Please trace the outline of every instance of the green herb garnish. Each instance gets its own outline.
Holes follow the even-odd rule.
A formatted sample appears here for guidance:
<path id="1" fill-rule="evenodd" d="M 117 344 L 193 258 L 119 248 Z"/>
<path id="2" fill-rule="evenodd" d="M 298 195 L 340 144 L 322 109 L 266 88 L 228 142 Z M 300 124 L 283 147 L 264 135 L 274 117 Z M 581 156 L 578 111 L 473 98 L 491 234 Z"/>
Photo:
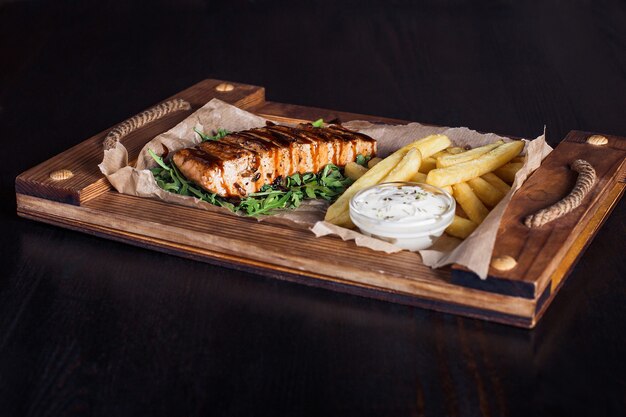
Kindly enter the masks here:
<path id="1" fill-rule="evenodd" d="M 358 156 L 357 154 L 356 160 L 355 162 L 360 165 L 366 167 L 368 162 L 371 158 L 371 155 L 363 156 L 365 155 L 360 154 Z"/>
<path id="2" fill-rule="evenodd" d="M 320 118 L 320 119 L 317 120 L 311 123 L 313 126 L 314 127 L 323 127 L 324 123 L 324 120 Z"/>
<path id="3" fill-rule="evenodd" d="M 196 128 L 194 128 L 194 131 L 201 137 L 202 141 L 217 141 L 228 135 L 230 132 L 224 129 L 218 129 L 216 133 L 212 136 L 210 136 L 200 131 Z"/>
<path id="4" fill-rule="evenodd" d="M 170 169 L 160 156 L 156 155 L 154 151 L 150 149 L 148 149 L 148 151 L 151 156 L 162 168 L 166 170 L 170 170 Z"/>
<path id="5" fill-rule="evenodd" d="M 153 151 L 149 150 L 150 154 L 160 166 L 152 168 L 151 171 L 159 187 L 165 190 L 176 194 L 195 197 L 199 199 L 218 206 L 225 207 L 235 212 L 235 205 L 213 193 L 207 192 L 185 178 L 183 175 L 173 163 L 164 161 L 161 157 L 157 156 Z"/>
<path id="6" fill-rule="evenodd" d="M 159 187 L 169 192 L 181 195 L 192 196 L 217 206 L 225 207 L 234 212 L 240 212 L 249 216 L 255 216 L 269 214 L 278 209 L 290 209 L 299 207 L 303 200 L 320 198 L 332 202 L 354 182 L 349 178 L 344 176 L 340 168 L 332 164 L 326 165 L 323 170 L 318 173 L 295 174 L 269 185 L 265 185 L 256 193 L 251 194 L 236 202 L 227 199 L 199 188 L 192 182 L 186 179 L 174 164 L 166 162 L 152 151 L 148 150 L 159 166 L 150 169 Z"/>
<path id="7" fill-rule="evenodd" d="M 271 185 L 264 185 L 259 192 L 251 194 L 246 198 L 242 199 L 237 208 L 250 216 L 254 216 L 271 213 L 274 209 L 297 208 L 303 200 L 312 199 L 323 199 L 329 201 L 333 201 L 349 187 L 353 181 L 349 178 L 344 176 L 339 168 L 332 164 L 327 164 L 323 170 L 316 174 L 308 173 L 301 175 L 297 173 Z"/>

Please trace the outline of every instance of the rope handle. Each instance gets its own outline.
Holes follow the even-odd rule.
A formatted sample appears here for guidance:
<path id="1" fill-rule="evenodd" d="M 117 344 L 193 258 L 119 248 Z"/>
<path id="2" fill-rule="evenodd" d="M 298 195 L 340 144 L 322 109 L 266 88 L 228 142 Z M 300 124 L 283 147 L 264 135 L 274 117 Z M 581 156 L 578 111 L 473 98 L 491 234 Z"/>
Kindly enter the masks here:
<path id="1" fill-rule="evenodd" d="M 588 162 L 579 158 L 571 164 L 571 169 L 579 173 L 573 189 L 568 195 L 558 202 L 531 215 L 527 216 L 524 220 L 524 224 L 530 228 L 537 228 L 547 223 L 563 216 L 575 209 L 581 204 L 584 198 L 591 189 L 596 180 L 596 172 L 592 165 Z"/>
<path id="2" fill-rule="evenodd" d="M 153 121 L 160 119 L 169 114 L 178 111 L 191 109 L 190 103 L 182 99 L 174 99 L 159 104 L 140 113 L 124 121 L 108 132 L 103 142 L 104 149 L 107 150 L 115 147 L 116 145 L 123 137 Z"/>

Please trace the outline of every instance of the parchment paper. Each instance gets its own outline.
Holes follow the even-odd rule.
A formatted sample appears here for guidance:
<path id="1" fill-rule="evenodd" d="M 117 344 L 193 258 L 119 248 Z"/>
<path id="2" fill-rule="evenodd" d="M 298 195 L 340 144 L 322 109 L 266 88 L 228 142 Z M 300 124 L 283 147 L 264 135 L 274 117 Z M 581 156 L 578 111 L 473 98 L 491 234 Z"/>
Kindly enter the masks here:
<path id="1" fill-rule="evenodd" d="M 234 132 L 264 126 L 267 120 L 217 99 L 213 99 L 168 131 L 157 136 L 145 145 L 140 152 L 135 166 L 129 165 L 127 150 L 119 141 L 114 148 L 104 151 L 104 158 L 99 168 L 118 192 L 130 195 L 154 198 L 170 202 L 211 211 L 238 215 L 225 208 L 219 207 L 190 196 L 184 196 L 168 192 L 159 187 L 149 169 L 158 165 L 148 153 L 148 149 L 161 156 L 168 151 L 170 154 L 177 150 L 195 145 L 202 140 L 193 128 L 211 135 L 219 128 Z M 260 217 L 259 220 L 310 227 L 323 217 L 328 205 L 324 200 L 305 201 L 297 210 L 283 211 L 271 216 Z"/>
<path id="2" fill-rule="evenodd" d="M 194 131 L 194 127 L 205 133 L 212 133 L 220 128 L 232 131 L 237 131 L 263 126 L 267 120 L 216 99 L 213 99 L 169 131 L 159 135 L 145 145 L 140 152 L 136 166 L 128 165 L 128 152 L 120 142 L 115 147 L 104 151 L 104 158 L 99 168 L 118 192 L 137 196 L 155 198 L 178 204 L 237 215 L 224 208 L 218 207 L 191 197 L 170 193 L 159 188 L 149 169 L 157 165 L 147 152 L 149 148 L 159 155 L 198 144 L 202 139 Z M 525 164 L 517 174 L 511 190 L 499 204 L 493 209 L 485 220 L 464 242 L 445 235 L 431 248 L 415 254 L 417 263 L 420 255 L 423 263 L 434 268 L 453 263 L 464 265 L 482 278 L 486 278 L 490 260 L 500 220 L 513 194 L 552 149 L 544 142 L 546 138 L 542 135 L 531 141 L 526 141 L 525 152 L 527 156 Z M 364 121 L 354 121 L 343 124 L 348 128 L 367 134 L 378 141 L 378 154 L 383 157 L 410 142 L 432 134 L 446 134 L 455 146 L 481 146 L 498 140 L 511 141 L 511 139 L 489 133 L 484 134 L 465 128 L 432 127 L 414 123 L 406 125 L 377 125 Z M 284 210 L 270 216 L 263 216 L 258 220 L 295 224 L 311 228 L 317 237 L 332 234 L 347 240 L 354 240 L 357 245 L 388 253 L 397 252 L 401 250 L 390 243 L 364 235 L 355 230 L 345 229 L 323 221 L 327 203 L 319 200 L 305 201 L 297 210 Z"/>

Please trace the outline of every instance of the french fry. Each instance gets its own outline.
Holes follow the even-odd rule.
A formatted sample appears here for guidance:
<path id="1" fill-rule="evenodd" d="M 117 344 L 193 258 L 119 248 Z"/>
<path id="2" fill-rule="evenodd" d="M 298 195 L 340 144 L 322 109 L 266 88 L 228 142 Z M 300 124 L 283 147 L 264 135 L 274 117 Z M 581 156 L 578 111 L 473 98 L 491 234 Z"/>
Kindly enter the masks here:
<path id="1" fill-rule="evenodd" d="M 510 162 L 495 170 L 494 169 L 494 173 L 503 180 L 508 183 L 513 183 L 516 174 L 522 167 L 524 163 L 518 162 L 514 163 Z"/>
<path id="2" fill-rule="evenodd" d="M 474 222 L 468 219 L 463 218 L 459 216 L 455 215 L 453 220 L 451 224 L 445 230 L 449 235 L 463 239 L 467 238 L 477 227 L 478 225 Z"/>
<path id="3" fill-rule="evenodd" d="M 371 159 L 367 162 L 368 168 L 372 168 L 374 166 L 378 163 L 382 161 L 382 158 L 379 157 L 375 157 Z"/>
<path id="4" fill-rule="evenodd" d="M 497 141 L 497 142 L 483 146 L 472 149 L 461 153 L 442 156 L 437 159 L 437 168 L 443 168 L 462 163 L 470 161 L 477 158 L 482 155 L 496 148 L 504 143 L 503 141 Z"/>
<path id="5" fill-rule="evenodd" d="M 368 169 L 361 165 L 355 162 L 349 162 L 349 163 L 345 165 L 344 170 L 345 175 L 355 181 L 362 176 L 368 171 Z"/>
<path id="6" fill-rule="evenodd" d="M 419 172 L 425 173 L 426 174 L 433 169 L 437 168 L 437 163 L 435 159 L 432 157 L 428 157 L 430 158 L 424 158 L 420 166 Z"/>
<path id="7" fill-rule="evenodd" d="M 524 163 L 526 159 L 526 156 L 524 155 L 519 155 L 511 160 L 510 162 L 514 163 L 518 163 L 519 162 Z"/>
<path id="8" fill-rule="evenodd" d="M 427 175 L 423 173 L 417 172 L 411 177 L 409 181 L 413 182 L 417 182 L 424 183 L 426 182 Z M 451 195 L 453 195 L 453 190 L 452 186 L 447 186 L 443 187 L 440 187 Z"/>
<path id="9" fill-rule="evenodd" d="M 348 210 L 338 211 L 334 217 L 330 219 L 326 219 L 324 220 L 334 224 L 342 227 L 350 229 L 356 227 L 350 218 L 349 209 Z"/>
<path id="10" fill-rule="evenodd" d="M 423 173 L 419 172 L 416 172 L 410 179 L 411 182 L 419 182 L 423 183 L 426 182 L 427 175 Z"/>
<path id="11" fill-rule="evenodd" d="M 470 186 L 466 183 L 453 184 L 454 197 L 465 212 L 470 220 L 479 225 L 486 218 L 489 213 L 489 211 L 472 190 Z"/>
<path id="12" fill-rule="evenodd" d="M 478 197 L 486 206 L 495 207 L 498 203 L 498 202 L 506 195 L 482 178 L 478 177 L 468 181 L 468 183 L 472 189 Z"/>
<path id="13" fill-rule="evenodd" d="M 497 189 L 504 194 L 508 193 L 509 192 L 511 187 L 507 184 L 501 179 L 498 176 L 491 172 L 490 172 L 481 176 L 482 180 L 483 179 L 493 186 Z"/>
<path id="14" fill-rule="evenodd" d="M 461 147 L 449 147 L 451 148 L 447 148 L 447 152 L 451 154 L 458 154 L 466 151 L 466 149 L 464 149 Z"/>
<path id="15" fill-rule="evenodd" d="M 400 149 L 389 156 L 369 170 L 352 184 L 328 209 L 325 216 L 325 220 L 337 225 L 349 228 L 353 228 L 354 226 L 349 217 L 349 201 L 357 192 L 363 189 L 378 184 L 392 170 L 409 150 Z"/>
<path id="16" fill-rule="evenodd" d="M 434 169 L 428 173 L 427 179 L 427 183 L 440 187 L 460 183 L 492 171 L 504 165 L 520 153 L 524 146 L 523 141 L 514 141 L 499 146 L 473 160 L 448 167 Z"/>
<path id="17" fill-rule="evenodd" d="M 416 141 L 407 145 L 400 149 L 406 152 L 411 148 L 415 148 L 419 150 L 422 156 L 422 159 L 430 157 L 434 154 L 446 148 L 451 145 L 451 142 L 447 136 L 443 135 L 432 135 Z"/>
<path id="18" fill-rule="evenodd" d="M 432 155 L 432 159 L 433 157 L 436 161 L 436 159 L 442 156 L 447 155 L 449 154 L 448 149 L 450 148 L 447 148 Z"/>
<path id="19" fill-rule="evenodd" d="M 448 147 L 451 143 L 448 137 L 444 135 L 432 135 L 409 144 L 398 150 L 381 161 L 374 166 L 366 173 L 352 184 L 328 209 L 325 216 L 325 220 L 332 223 L 344 227 L 351 228 L 355 226 L 351 221 L 349 215 L 349 201 L 357 192 L 365 188 L 378 184 L 403 158 L 413 147 L 421 152 L 423 158 L 424 155 L 430 156 Z"/>
<path id="20" fill-rule="evenodd" d="M 456 215 L 463 218 L 468 219 L 468 216 L 460 205 L 461 204 L 456 204 L 455 215 Z"/>
<path id="21" fill-rule="evenodd" d="M 409 181 L 419 169 L 422 160 L 420 150 L 413 148 L 408 151 L 397 165 L 383 178 L 382 182 Z"/>
<path id="22" fill-rule="evenodd" d="M 411 177 L 409 181 L 414 182 L 418 182 L 425 183 L 426 181 L 427 175 L 423 173 L 419 172 L 417 172 Z M 441 188 L 451 195 L 453 195 L 453 190 L 452 186 L 445 186 Z"/>

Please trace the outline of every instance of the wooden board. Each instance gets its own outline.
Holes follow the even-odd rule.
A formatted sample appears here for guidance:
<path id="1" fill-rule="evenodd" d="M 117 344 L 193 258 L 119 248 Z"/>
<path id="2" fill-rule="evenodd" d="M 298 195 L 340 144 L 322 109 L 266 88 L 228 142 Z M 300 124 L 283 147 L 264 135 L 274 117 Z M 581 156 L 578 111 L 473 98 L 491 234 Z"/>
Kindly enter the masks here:
<path id="1" fill-rule="evenodd" d="M 507 273 L 491 269 L 489 279 L 482 280 L 462 268 L 429 269 L 408 252 L 386 255 L 331 237 L 315 238 L 311 232 L 305 229 L 180 206 L 159 201 L 119 194 L 112 189 L 97 167 L 102 158 L 102 142 L 108 130 L 96 135 L 22 174 L 16 179 L 17 209 L 20 216 L 194 259 L 255 271 L 278 278 L 365 296 L 529 328 L 534 326 L 558 291 L 568 273 L 623 193 L 625 185 L 626 139 L 606 135 L 610 142 L 602 148 L 584 143 L 589 133 L 571 132 L 515 195 L 504 217 L 498 233 L 495 255 L 511 255 L 519 261 L 517 267 Z M 403 121 L 265 101 L 264 88 L 234 83 L 231 91 L 222 91 L 220 80 L 206 80 L 173 96 L 191 102 L 192 110 L 178 112 L 139 129 L 123 139 L 132 161 L 144 144 L 158 134 L 172 127 L 196 109 L 215 97 L 276 121 L 312 120 L 319 118 L 347 121 L 356 119 L 393 123 L 407 123 Z M 564 218 L 537 229 L 528 229 L 520 223 L 523 217 L 562 198 L 572 187 L 575 177 L 568 167 L 573 160 L 583 156 L 595 166 L 599 179 L 582 205 Z M 60 169 L 72 170 L 74 177 L 61 181 L 51 180 L 49 173 Z"/>

